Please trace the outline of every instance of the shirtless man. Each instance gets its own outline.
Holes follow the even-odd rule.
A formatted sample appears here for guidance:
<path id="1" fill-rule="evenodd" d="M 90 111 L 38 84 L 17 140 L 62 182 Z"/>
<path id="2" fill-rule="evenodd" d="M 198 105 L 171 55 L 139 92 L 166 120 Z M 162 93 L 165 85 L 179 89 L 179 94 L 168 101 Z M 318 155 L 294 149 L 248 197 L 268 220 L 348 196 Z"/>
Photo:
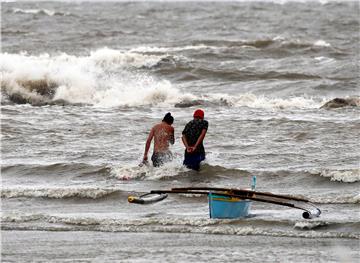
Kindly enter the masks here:
<path id="1" fill-rule="evenodd" d="M 151 130 L 146 142 L 144 155 L 143 159 L 143 163 L 146 163 L 148 159 L 148 154 L 150 147 L 152 139 L 154 138 L 154 145 L 153 154 L 151 158 L 154 167 L 158 167 L 167 162 L 172 160 L 172 154 L 169 149 L 169 143 L 174 144 L 175 139 L 174 138 L 174 129 L 171 125 L 173 124 L 174 119 L 171 115 L 171 113 L 167 113 L 164 117 L 161 123 L 155 125 Z"/>

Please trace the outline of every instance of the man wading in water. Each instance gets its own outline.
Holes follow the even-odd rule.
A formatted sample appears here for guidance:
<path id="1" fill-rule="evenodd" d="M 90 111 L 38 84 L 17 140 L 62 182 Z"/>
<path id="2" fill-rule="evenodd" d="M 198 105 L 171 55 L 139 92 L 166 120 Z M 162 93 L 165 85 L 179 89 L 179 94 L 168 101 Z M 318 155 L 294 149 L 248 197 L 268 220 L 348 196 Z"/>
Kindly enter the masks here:
<path id="1" fill-rule="evenodd" d="M 174 138 L 174 129 L 171 125 L 173 124 L 174 119 L 171 115 L 171 113 L 167 113 L 164 117 L 161 123 L 155 125 L 151 130 L 146 142 L 144 155 L 143 160 L 143 164 L 147 163 L 148 157 L 148 151 L 149 151 L 152 139 L 154 138 L 154 147 L 153 154 L 151 158 L 154 167 L 158 167 L 167 162 L 172 161 L 172 154 L 169 149 L 169 143 L 174 144 L 175 139 Z"/>
<path id="2" fill-rule="evenodd" d="M 188 123 L 186 125 L 182 133 L 182 140 L 186 148 L 185 151 L 183 164 L 188 168 L 195 170 L 200 170 L 200 162 L 205 159 L 205 150 L 203 145 L 203 141 L 205 137 L 208 127 L 208 122 L 204 118 L 204 111 L 198 108 L 193 115 L 194 119 Z"/>

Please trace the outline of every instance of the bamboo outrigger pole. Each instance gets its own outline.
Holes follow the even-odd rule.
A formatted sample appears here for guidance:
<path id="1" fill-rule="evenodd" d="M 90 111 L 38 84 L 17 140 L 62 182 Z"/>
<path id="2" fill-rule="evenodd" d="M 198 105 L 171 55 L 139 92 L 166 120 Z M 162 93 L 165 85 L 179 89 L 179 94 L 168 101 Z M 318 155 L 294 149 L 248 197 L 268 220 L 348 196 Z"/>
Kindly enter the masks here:
<path id="1" fill-rule="evenodd" d="M 306 199 L 284 195 L 281 195 L 264 192 L 259 192 L 250 190 L 238 189 L 225 188 L 203 187 L 189 187 L 185 188 L 173 188 L 170 190 L 153 190 L 145 194 L 138 197 L 133 196 L 129 196 L 127 200 L 131 203 L 144 204 L 158 202 L 165 199 L 169 194 L 192 194 L 209 195 L 210 193 L 222 196 L 228 197 L 232 197 L 240 199 L 249 200 L 274 204 L 293 208 L 303 210 L 303 218 L 308 219 L 318 217 L 321 213 L 320 209 L 316 207 L 313 203 Z"/>

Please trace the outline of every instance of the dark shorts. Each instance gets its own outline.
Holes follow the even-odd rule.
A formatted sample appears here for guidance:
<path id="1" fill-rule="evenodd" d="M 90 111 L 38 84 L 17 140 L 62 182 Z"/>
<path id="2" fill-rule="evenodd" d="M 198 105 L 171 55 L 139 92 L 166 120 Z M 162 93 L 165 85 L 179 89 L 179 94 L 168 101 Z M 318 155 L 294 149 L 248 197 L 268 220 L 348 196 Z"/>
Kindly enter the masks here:
<path id="1" fill-rule="evenodd" d="M 151 158 L 154 167 L 158 167 L 162 165 L 167 162 L 170 162 L 173 158 L 171 152 L 156 152 L 155 154 L 154 152 Z"/>
<path id="2" fill-rule="evenodd" d="M 205 154 L 203 153 L 194 153 L 190 154 L 185 151 L 185 158 L 183 163 L 187 168 L 195 170 L 200 170 L 200 165 L 201 161 L 205 160 Z"/>

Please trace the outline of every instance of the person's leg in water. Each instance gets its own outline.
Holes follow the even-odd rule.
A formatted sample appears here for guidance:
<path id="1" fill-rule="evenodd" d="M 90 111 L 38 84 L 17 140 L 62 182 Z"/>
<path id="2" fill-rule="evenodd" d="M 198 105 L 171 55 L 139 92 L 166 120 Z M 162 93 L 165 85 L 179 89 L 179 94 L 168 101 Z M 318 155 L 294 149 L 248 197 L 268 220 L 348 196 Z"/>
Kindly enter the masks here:
<path id="1" fill-rule="evenodd" d="M 172 160 L 172 156 L 171 152 L 156 152 L 158 153 L 154 153 L 151 158 L 154 167 L 159 167 L 163 165 L 164 163 L 169 162 Z"/>
<path id="2" fill-rule="evenodd" d="M 188 153 L 186 150 L 185 152 L 185 156 L 183 164 L 188 168 L 194 170 L 199 171 L 200 169 L 200 165 L 201 161 L 205 160 L 205 155 L 201 153 Z"/>

